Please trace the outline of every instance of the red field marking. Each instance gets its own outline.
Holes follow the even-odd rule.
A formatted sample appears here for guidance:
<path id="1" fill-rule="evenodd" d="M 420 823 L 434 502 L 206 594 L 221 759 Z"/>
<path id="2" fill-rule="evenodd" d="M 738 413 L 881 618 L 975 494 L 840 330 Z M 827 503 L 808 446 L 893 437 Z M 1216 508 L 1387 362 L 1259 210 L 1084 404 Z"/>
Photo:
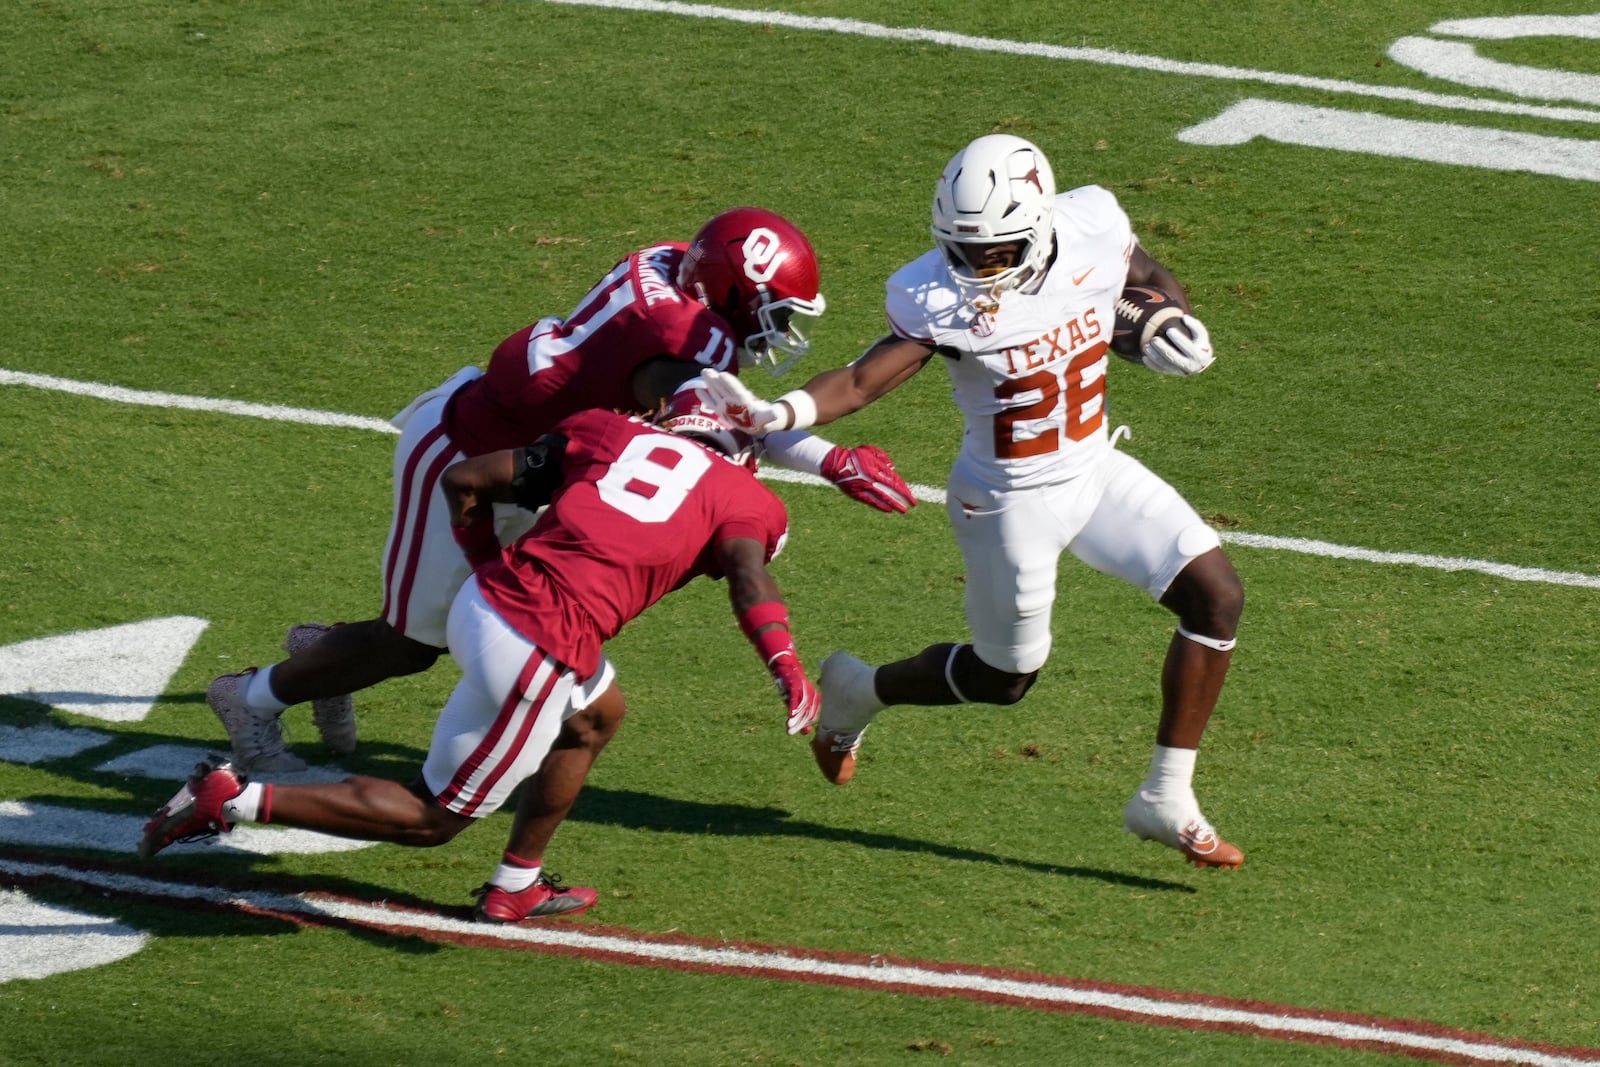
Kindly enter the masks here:
<path id="1" fill-rule="evenodd" d="M 473 947 L 535 952 L 664 969 L 822 984 L 923 996 L 954 996 L 982 1003 L 1099 1017 L 1140 1024 L 1219 1032 L 1377 1052 L 1451 1064 L 1519 1063 L 1550 1067 L 1578 1067 L 1600 1063 L 1600 1049 L 1524 1042 L 1417 1021 L 1298 1008 L 1294 1006 L 962 964 L 646 933 L 573 920 L 491 927 L 417 907 L 370 903 L 329 895 L 228 887 L 130 874 L 125 866 L 78 861 L 0 858 L 0 873 L 21 884 L 79 884 L 106 895 L 263 916 L 304 925 L 366 929 Z"/>

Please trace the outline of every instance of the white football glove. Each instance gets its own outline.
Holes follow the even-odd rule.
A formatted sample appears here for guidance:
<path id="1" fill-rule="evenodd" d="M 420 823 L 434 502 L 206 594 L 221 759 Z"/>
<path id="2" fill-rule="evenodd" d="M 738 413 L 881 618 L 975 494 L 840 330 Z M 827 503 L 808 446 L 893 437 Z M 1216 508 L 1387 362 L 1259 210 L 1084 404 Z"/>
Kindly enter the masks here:
<path id="1" fill-rule="evenodd" d="M 759 398 L 735 375 L 707 368 L 701 374 L 712 409 L 717 415 L 744 432 L 754 436 L 788 428 L 791 419 L 776 403 Z"/>
<path id="2" fill-rule="evenodd" d="M 1188 376 L 1204 370 L 1213 362 L 1215 357 L 1207 329 L 1200 320 L 1192 315 L 1185 314 L 1180 321 L 1167 328 L 1143 347 L 1141 354 L 1143 364 L 1152 370 L 1169 375 Z"/>

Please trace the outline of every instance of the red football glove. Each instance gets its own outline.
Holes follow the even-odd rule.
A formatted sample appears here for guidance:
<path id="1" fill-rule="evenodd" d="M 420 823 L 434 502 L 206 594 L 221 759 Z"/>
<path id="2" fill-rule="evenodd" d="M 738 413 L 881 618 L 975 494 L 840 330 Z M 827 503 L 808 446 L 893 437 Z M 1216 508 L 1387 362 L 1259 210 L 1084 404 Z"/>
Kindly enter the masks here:
<path id="1" fill-rule="evenodd" d="M 465 526 L 452 526 L 452 533 L 474 571 L 489 562 L 499 558 L 501 554 L 501 546 L 497 536 L 493 518 L 477 520 Z"/>
<path id="2" fill-rule="evenodd" d="M 822 463 L 821 474 L 851 498 L 886 512 L 904 513 L 917 502 L 912 490 L 897 472 L 889 455 L 875 446 L 865 445 L 852 448 L 836 445 Z"/>
<path id="3" fill-rule="evenodd" d="M 752 643 L 769 671 L 788 708 L 787 732 L 791 735 L 809 734 L 820 712 L 820 694 L 805 674 L 790 632 L 787 611 L 781 601 L 766 601 L 739 613 L 740 626 Z"/>
<path id="4" fill-rule="evenodd" d="M 820 712 L 821 700 L 818 690 L 806 675 L 792 647 L 780 653 L 767 664 L 776 685 L 788 708 L 787 731 L 789 735 L 810 734 Z"/>

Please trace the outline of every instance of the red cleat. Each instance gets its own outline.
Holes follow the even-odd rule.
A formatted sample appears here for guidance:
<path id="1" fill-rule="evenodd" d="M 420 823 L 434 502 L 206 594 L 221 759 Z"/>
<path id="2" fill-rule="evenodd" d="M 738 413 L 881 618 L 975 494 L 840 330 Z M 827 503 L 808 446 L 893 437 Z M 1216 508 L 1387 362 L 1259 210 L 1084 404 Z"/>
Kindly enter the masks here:
<path id="1" fill-rule="evenodd" d="M 146 823 L 138 849 L 139 857 L 147 860 L 174 843 L 197 841 L 231 831 L 233 827 L 223 819 L 222 808 L 225 802 L 239 795 L 248 781 L 226 757 L 213 753 L 199 763 L 185 785 Z"/>
<path id="2" fill-rule="evenodd" d="M 597 903 L 597 890 L 587 887 L 563 887 L 558 876 L 542 874 L 528 889 L 512 892 L 491 883 L 472 891 L 478 902 L 473 912 L 476 922 L 509 923 L 531 918 L 579 914 Z"/>

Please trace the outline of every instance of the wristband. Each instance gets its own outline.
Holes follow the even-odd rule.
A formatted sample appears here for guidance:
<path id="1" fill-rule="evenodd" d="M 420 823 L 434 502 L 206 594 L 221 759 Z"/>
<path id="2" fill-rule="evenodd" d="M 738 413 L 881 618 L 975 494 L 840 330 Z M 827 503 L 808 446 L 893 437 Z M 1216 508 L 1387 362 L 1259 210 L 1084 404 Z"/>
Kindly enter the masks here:
<path id="1" fill-rule="evenodd" d="M 740 625 L 747 637 L 755 647 L 764 664 L 771 666 L 774 660 L 786 652 L 793 652 L 794 646 L 785 605 L 779 601 L 769 601 L 758 604 L 739 614 Z M 774 623 L 779 625 L 763 629 Z"/>
<path id="2" fill-rule="evenodd" d="M 757 631 L 768 624 L 779 623 L 786 631 L 789 626 L 788 612 L 783 602 L 774 600 L 760 603 L 738 614 L 738 619 L 742 630 L 749 639 L 755 640 Z"/>
<path id="3" fill-rule="evenodd" d="M 816 402 L 805 389 L 796 389 L 784 394 L 778 398 L 777 403 L 787 403 L 792 411 L 792 419 L 786 429 L 805 429 L 815 424 L 818 414 Z"/>

